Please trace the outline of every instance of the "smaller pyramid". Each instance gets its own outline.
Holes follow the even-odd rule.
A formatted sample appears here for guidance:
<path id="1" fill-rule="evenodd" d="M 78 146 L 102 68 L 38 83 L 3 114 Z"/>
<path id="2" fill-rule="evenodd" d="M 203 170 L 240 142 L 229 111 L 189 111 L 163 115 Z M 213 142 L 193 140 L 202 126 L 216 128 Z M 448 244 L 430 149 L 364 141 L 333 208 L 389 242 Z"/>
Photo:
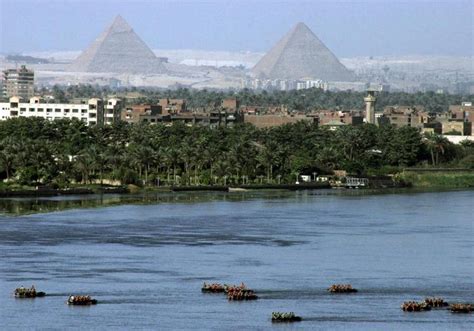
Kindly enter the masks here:
<path id="1" fill-rule="evenodd" d="M 353 73 L 346 68 L 337 58 L 317 37 L 304 23 L 299 23 L 285 35 L 255 66 L 252 70 L 253 74 L 260 78 L 267 79 L 286 79 L 290 80 L 309 79 L 319 79 L 327 81 L 350 81 L 354 80 Z"/>
<path id="2" fill-rule="evenodd" d="M 161 61 L 157 58 L 153 52 L 134 31 L 128 23 L 119 15 L 114 20 L 112 24 L 70 65 L 69 70 L 79 72 L 102 72 L 125 73 L 162 73 L 166 71 Z"/>

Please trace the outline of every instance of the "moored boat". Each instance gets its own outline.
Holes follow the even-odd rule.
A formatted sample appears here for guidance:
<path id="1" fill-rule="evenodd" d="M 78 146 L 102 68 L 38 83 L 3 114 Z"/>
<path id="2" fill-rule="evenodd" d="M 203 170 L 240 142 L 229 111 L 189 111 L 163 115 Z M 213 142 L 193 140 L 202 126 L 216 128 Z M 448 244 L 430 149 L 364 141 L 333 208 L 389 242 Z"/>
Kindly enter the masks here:
<path id="1" fill-rule="evenodd" d="M 431 310 L 431 306 L 429 305 L 425 302 L 407 301 L 402 304 L 401 307 L 402 310 L 408 312 L 415 312 L 426 311 Z"/>
<path id="2" fill-rule="evenodd" d="M 70 297 L 69 295 L 67 302 L 65 302 L 69 305 L 93 305 L 97 304 L 97 300 L 95 299 L 93 299 L 89 296 L 88 295 L 84 296 L 80 295 L 82 296 L 76 295 L 77 296 L 72 295 Z"/>
<path id="3" fill-rule="evenodd" d="M 445 302 L 443 298 L 440 298 L 434 297 L 432 298 L 425 298 L 425 303 L 430 306 L 434 308 L 446 307 L 450 305 L 446 302 Z"/>
<path id="4" fill-rule="evenodd" d="M 228 300 L 231 301 L 239 301 L 254 300 L 258 299 L 258 297 L 253 290 L 247 289 L 238 289 L 236 290 L 229 290 L 227 294 Z"/>
<path id="5" fill-rule="evenodd" d="M 451 304 L 450 307 L 451 312 L 456 313 L 470 313 L 474 311 L 474 305 L 470 304 L 456 303 L 455 304 Z"/>
<path id="6" fill-rule="evenodd" d="M 329 289 L 328 287 L 328 291 L 332 293 L 355 293 L 359 291 L 351 286 L 353 285 L 347 284 L 333 284 Z"/>
<path id="7" fill-rule="evenodd" d="M 44 292 L 40 292 L 35 289 L 34 285 L 30 288 L 26 288 L 22 286 L 18 288 L 16 288 L 14 292 L 14 296 L 17 298 L 30 298 L 43 297 L 47 294 Z"/>
<path id="8" fill-rule="evenodd" d="M 205 293 L 221 293 L 225 292 L 225 284 L 224 286 L 218 283 L 215 283 L 207 284 L 205 281 L 201 289 L 201 291 Z"/>
<path id="9" fill-rule="evenodd" d="M 291 312 L 287 313 L 277 312 L 272 312 L 272 322 L 297 322 L 302 320 L 303 319 L 299 316 L 296 316 L 295 313 Z"/>

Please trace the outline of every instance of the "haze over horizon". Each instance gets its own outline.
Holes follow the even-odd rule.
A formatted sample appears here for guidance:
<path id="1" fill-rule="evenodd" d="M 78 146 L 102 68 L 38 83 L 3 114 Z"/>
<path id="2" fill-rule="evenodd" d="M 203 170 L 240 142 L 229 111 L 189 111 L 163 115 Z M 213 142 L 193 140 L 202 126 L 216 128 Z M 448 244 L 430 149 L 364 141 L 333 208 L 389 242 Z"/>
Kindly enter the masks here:
<path id="1" fill-rule="evenodd" d="M 124 17 L 144 41 L 153 49 L 188 49 L 265 52 L 298 22 L 305 22 L 322 41 L 339 57 L 399 55 L 442 55 L 473 56 L 473 2 L 464 0 L 432 2 L 426 1 L 399 2 L 366 0 L 362 2 L 345 1 L 334 3 L 326 1 L 287 1 L 275 3 L 268 0 L 244 1 L 162 1 L 154 2 L 143 0 L 103 1 L 51 0 L 0 0 L 1 21 L 0 28 L 0 53 L 44 51 L 61 51 L 84 50 L 111 23 L 116 15 Z"/>

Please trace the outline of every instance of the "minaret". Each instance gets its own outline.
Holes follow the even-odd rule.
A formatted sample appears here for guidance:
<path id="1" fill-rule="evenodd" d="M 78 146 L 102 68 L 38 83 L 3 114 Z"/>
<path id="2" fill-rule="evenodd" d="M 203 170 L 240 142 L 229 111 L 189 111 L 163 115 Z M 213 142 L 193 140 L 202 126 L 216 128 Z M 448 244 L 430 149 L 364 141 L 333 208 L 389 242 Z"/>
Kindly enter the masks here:
<path id="1" fill-rule="evenodd" d="M 364 99 L 364 100 L 366 104 L 366 112 L 365 116 L 366 120 L 366 123 L 374 124 L 378 124 L 376 123 L 375 114 L 375 105 L 376 99 L 374 90 L 367 90 L 368 94 Z"/>

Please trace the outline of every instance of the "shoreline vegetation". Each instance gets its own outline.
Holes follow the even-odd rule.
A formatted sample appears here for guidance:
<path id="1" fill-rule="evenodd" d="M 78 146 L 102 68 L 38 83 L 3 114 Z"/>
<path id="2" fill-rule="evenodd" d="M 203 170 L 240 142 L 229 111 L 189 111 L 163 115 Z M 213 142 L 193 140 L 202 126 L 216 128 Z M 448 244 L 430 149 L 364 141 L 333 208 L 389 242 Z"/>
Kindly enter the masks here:
<path id="1" fill-rule="evenodd" d="M 88 185 L 63 188 L 39 187 L 0 187 L 0 198 L 9 198 L 42 197 L 78 195 L 109 194 L 118 194 L 127 195 L 153 193 L 192 192 L 236 192 L 259 191 L 270 191 L 285 190 L 290 191 L 324 189 L 336 188 L 341 189 L 350 189 L 345 187 L 331 185 L 329 182 L 311 182 L 313 183 L 289 184 L 264 184 L 228 186 L 216 185 L 181 186 L 141 187 L 134 185 L 111 186 L 107 185 Z M 394 193 L 393 189 L 405 189 L 401 192 L 412 189 L 416 192 L 420 192 L 436 190 L 474 189 L 474 171 L 463 169 L 405 169 L 404 171 L 389 178 L 382 180 L 378 179 L 378 182 L 361 189 L 376 190 L 384 190 L 389 189 Z"/>
<path id="2" fill-rule="evenodd" d="M 154 190 L 170 191 L 274 189 L 294 190 L 348 186 L 349 178 L 368 179 L 368 188 L 413 187 L 473 188 L 474 160 L 474 142 L 466 141 L 456 146 L 443 137 L 431 134 L 425 135 L 415 128 L 370 125 L 347 126 L 334 130 L 303 122 L 263 129 L 244 124 L 231 127 L 211 127 L 192 126 L 176 123 L 171 126 L 146 124 L 130 124 L 118 122 L 111 126 L 89 126 L 79 120 L 62 120 L 50 121 L 40 118 L 16 118 L 0 122 L 0 196 L 114 193 Z"/>

